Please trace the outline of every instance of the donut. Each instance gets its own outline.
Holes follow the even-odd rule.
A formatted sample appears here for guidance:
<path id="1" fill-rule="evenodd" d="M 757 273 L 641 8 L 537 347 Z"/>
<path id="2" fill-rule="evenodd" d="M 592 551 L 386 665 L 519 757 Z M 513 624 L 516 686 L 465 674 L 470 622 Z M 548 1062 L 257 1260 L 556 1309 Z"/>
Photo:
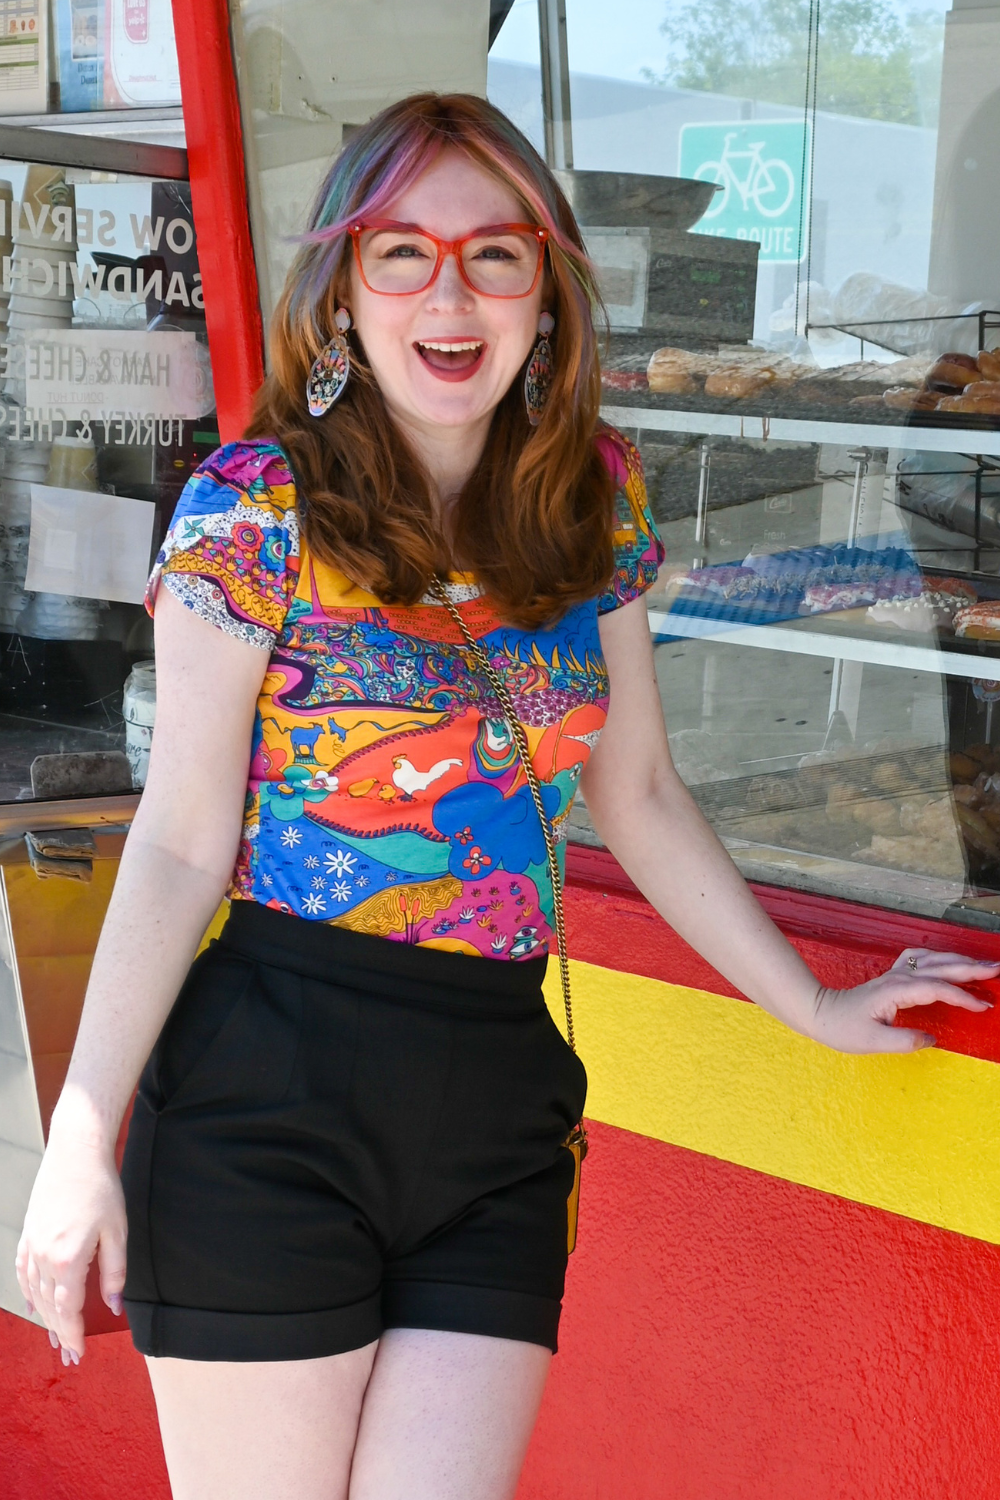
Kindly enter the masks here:
<path id="1" fill-rule="evenodd" d="M 972 639 L 984 639 L 989 640 L 1000 639 L 1000 601 L 990 600 L 967 606 L 958 611 L 954 620 L 955 635 Z"/>
<path id="2" fill-rule="evenodd" d="M 938 594 L 954 596 L 960 604 L 972 604 L 977 601 L 978 595 L 974 586 L 960 579 L 934 575 L 926 575 L 923 580 L 923 586 L 924 590 Z"/>
<path id="3" fill-rule="evenodd" d="M 977 366 L 984 379 L 988 381 L 1000 381 L 1000 347 L 992 350 L 981 350 L 977 357 Z"/>
<path id="4" fill-rule="evenodd" d="M 981 374 L 977 361 L 970 356 L 959 353 L 946 353 L 938 358 L 925 377 L 925 385 L 927 389 L 953 392 L 964 390 L 965 386 L 978 378 Z"/>

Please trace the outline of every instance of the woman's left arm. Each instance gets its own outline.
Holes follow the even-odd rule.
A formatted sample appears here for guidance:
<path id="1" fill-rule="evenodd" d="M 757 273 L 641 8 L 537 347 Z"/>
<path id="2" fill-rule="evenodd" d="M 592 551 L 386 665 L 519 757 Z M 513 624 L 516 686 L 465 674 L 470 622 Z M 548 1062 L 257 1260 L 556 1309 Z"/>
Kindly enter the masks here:
<path id="1" fill-rule="evenodd" d="M 976 1012 L 991 1007 L 958 986 L 1000 975 L 1000 965 L 924 949 L 907 949 L 888 972 L 851 990 L 825 988 L 764 912 L 679 777 L 672 763 L 658 694 L 645 602 L 641 597 L 601 617 L 599 631 L 612 685 L 607 723 L 582 777 L 582 789 L 597 832 L 647 899 L 673 928 L 746 996 L 797 1031 L 844 1052 L 906 1052 L 934 1043 L 933 1036 L 892 1025 L 899 1009 L 941 1001 Z"/>

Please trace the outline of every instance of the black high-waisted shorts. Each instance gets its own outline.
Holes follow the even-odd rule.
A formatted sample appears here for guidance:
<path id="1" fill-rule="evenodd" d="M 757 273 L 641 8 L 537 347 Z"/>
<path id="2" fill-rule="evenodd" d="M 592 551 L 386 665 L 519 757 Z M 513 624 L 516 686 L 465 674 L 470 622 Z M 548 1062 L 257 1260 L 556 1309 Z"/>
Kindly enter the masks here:
<path id="1" fill-rule="evenodd" d="M 327 1356 L 364 1346 L 390 1326 L 482 1333 L 555 1347 L 567 1256 L 567 1203 L 575 1164 L 562 1142 L 582 1113 L 587 1077 L 546 1011 L 541 991 L 545 958 L 512 963 L 437 951 L 341 930 L 240 900 L 234 903 L 222 935 L 194 963 L 140 1081 L 122 1169 L 129 1223 L 126 1307 L 135 1345 L 143 1354 L 205 1360 L 284 1360 Z"/>

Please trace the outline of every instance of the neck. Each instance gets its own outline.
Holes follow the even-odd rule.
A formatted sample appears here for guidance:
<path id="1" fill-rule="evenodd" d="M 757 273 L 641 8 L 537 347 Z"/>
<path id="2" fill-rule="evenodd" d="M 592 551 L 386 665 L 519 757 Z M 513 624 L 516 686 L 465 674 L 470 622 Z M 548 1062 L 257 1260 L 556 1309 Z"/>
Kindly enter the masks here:
<path id="1" fill-rule="evenodd" d="M 412 449 L 425 468 L 430 482 L 432 501 L 436 518 L 447 530 L 448 517 L 462 490 L 475 469 L 484 450 L 492 416 L 491 412 L 472 424 L 455 427 L 424 427 L 397 415 L 396 419 Z"/>

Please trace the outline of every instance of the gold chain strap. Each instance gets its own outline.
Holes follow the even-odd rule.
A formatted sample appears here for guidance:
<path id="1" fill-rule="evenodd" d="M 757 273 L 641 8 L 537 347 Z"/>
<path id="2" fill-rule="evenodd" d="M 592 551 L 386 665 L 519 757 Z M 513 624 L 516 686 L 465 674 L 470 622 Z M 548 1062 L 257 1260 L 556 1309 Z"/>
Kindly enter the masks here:
<path id="1" fill-rule="evenodd" d="M 571 998 L 565 927 L 562 882 L 551 824 L 544 807 L 539 780 L 531 759 L 527 738 L 523 725 L 517 716 L 509 690 L 489 659 L 483 647 L 473 636 L 460 612 L 448 596 L 439 579 L 434 579 L 430 590 L 447 609 L 460 630 L 468 647 L 499 702 L 513 737 L 540 821 L 545 842 L 553 894 L 553 903 L 568 1045 L 575 1053 L 576 1047 Z"/>

